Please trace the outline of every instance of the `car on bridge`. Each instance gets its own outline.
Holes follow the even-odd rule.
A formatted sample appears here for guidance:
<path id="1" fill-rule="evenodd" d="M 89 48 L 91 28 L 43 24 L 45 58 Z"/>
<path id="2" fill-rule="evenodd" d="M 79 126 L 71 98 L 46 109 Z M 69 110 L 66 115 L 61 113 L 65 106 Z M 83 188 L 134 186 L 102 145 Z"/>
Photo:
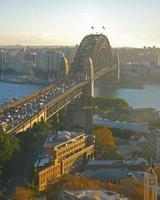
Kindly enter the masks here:
<path id="1" fill-rule="evenodd" d="M 20 105 L 10 108 L 4 110 L 3 115 L 0 116 L 0 123 L 3 125 L 4 129 L 3 127 L 4 132 L 16 126 L 24 121 L 28 119 L 42 110 L 45 106 L 48 103 L 59 96 L 65 92 L 78 84 L 83 80 L 83 76 L 78 75 L 73 79 L 69 80 L 66 82 L 61 82 L 56 85 L 57 86 L 50 89 L 50 90 L 41 94 L 40 92 L 40 95 L 33 98 L 21 105 Z"/>

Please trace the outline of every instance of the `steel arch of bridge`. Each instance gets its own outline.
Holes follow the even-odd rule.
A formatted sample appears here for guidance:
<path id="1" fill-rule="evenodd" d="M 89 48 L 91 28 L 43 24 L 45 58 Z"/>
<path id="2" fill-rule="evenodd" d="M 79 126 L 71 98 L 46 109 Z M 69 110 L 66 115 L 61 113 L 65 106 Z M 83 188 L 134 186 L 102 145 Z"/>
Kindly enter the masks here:
<path id="1" fill-rule="evenodd" d="M 106 59 L 105 68 L 112 68 L 113 66 L 113 58 L 110 44 L 108 39 L 105 35 L 101 34 L 92 34 L 84 37 L 78 48 L 72 65 L 73 67 L 73 71 L 77 72 L 81 72 L 86 74 L 90 74 L 89 62 L 89 58 L 91 58 L 93 63 L 94 71 L 95 73 L 99 71 L 100 69 L 99 62 L 98 64 L 98 59 L 102 51 L 106 51 L 105 52 Z"/>

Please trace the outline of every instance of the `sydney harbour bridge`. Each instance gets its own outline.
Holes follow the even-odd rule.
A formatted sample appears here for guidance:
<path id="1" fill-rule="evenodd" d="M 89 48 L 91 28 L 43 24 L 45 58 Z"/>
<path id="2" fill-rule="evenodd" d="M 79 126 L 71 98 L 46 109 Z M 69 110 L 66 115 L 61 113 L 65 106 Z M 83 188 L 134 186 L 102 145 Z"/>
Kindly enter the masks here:
<path id="1" fill-rule="evenodd" d="M 53 98 L 46 102 L 41 108 L 31 115 L 26 115 L 29 117 L 23 117 L 15 121 L 18 121 L 12 126 L 9 125 L 6 130 L 6 133 L 10 134 L 14 133 L 18 133 L 26 130 L 33 127 L 34 124 L 39 122 L 42 120 L 46 121 L 76 99 L 84 95 L 87 96 L 94 96 L 94 86 L 95 80 L 103 78 L 105 76 L 111 76 L 115 81 L 119 78 L 119 74 L 118 59 L 113 58 L 111 47 L 108 39 L 105 35 L 101 34 L 91 34 L 84 37 L 79 46 L 76 53 L 75 57 L 71 66 L 71 68 L 68 79 L 76 80 L 61 92 Z M 18 108 L 18 110 L 22 109 L 24 105 L 30 102 L 36 102 L 36 99 L 44 97 L 47 92 L 48 95 L 50 91 L 53 92 L 55 87 L 58 87 L 58 84 L 53 84 L 44 89 L 36 94 L 37 95 L 32 95 L 20 101 L 14 105 L 10 105 L 12 107 L 7 109 L 17 110 L 15 109 Z M 87 109 L 87 105 L 83 105 L 86 107 Z"/>

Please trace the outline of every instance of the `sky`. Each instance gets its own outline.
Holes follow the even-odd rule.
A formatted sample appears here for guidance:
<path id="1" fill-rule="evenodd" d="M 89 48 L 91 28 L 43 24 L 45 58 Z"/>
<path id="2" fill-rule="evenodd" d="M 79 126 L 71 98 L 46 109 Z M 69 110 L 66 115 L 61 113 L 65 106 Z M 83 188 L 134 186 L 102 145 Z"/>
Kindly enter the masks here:
<path id="1" fill-rule="evenodd" d="M 78 45 L 86 34 L 96 33 L 96 32 L 105 34 L 113 47 L 127 47 L 160 46 L 160 0 L 0 0 L 0 45 L 18 45 L 16 44 L 25 45 Z M 95 30 L 91 30 L 91 26 L 95 26 Z M 102 30 L 101 26 L 105 26 L 106 30 Z"/>

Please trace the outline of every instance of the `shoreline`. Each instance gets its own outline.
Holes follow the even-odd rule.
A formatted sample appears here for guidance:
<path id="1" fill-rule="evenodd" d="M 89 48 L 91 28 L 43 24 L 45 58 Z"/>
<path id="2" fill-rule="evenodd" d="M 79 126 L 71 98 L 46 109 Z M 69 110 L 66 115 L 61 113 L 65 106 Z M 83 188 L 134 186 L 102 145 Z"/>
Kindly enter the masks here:
<path id="1" fill-rule="evenodd" d="M 37 94 L 41 91 L 48 87 L 50 85 L 41 84 L 23 83 L 13 83 L 5 81 L 1 81 L 0 79 L 0 82 L 2 86 L 2 94 L 4 90 L 9 91 L 4 95 L 0 96 L 0 110 L 2 110 L 9 106 L 11 106 L 13 104 L 17 104 L 18 102 L 22 102 L 23 100 L 28 99 L 32 96 L 36 95 Z M 21 88 L 19 93 L 18 94 L 16 90 L 16 95 L 14 92 L 14 87 L 19 87 Z M 24 92 L 21 92 L 22 91 Z"/>
<path id="2" fill-rule="evenodd" d="M 47 85 L 48 83 L 47 81 L 43 80 L 41 80 L 37 78 L 34 75 L 33 77 L 20 75 L 19 77 L 19 75 L 3 74 L 1 72 L 0 77 L 0 81 L 8 83 L 17 84 L 27 84 L 42 85 Z"/>
<path id="3" fill-rule="evenodd" d="M 129 85 L 117 85 L 119 84 L 115 85 L 105 85 L 107 86 L 103 85 L 99 87 L 106 88 L 121 89 L 140 89 L 140 90 L 145 88 L 145 86 L 152 85 L 160 86 L 160 82 L 155 82 L 147 81 L 142 83 L 140 83 L 142 84 L 138 86 L 137 84 L 137 86 L 133 84 L 132 86 L 132 83 L 129 87 Z M 97 88 L 100 86 L 96 86 Z"/>
<path id="4" fill-rule="evenodd" d="M 5 80 L 0 79 L 0 82 L 9 83 L 13 84 L 26 85 L 24 84 L 33 85 L 46 85 L 47 87 L 48 84 L 44 82 L 45 83 L 42 82 L 40 83 L 32 81 L 20 81 L 22 82 L 17 81 Z"/>
<path id="5" fill-rule="evenodd" d="M 4 80 L 0 78 L 0 82 L 9 83 L 13 84 L 26 85 L 24 84 L 31 85 L 49 85 L 47 83 L 43 82 L 27 81 L 14 81 L 6 79 Z"/>

